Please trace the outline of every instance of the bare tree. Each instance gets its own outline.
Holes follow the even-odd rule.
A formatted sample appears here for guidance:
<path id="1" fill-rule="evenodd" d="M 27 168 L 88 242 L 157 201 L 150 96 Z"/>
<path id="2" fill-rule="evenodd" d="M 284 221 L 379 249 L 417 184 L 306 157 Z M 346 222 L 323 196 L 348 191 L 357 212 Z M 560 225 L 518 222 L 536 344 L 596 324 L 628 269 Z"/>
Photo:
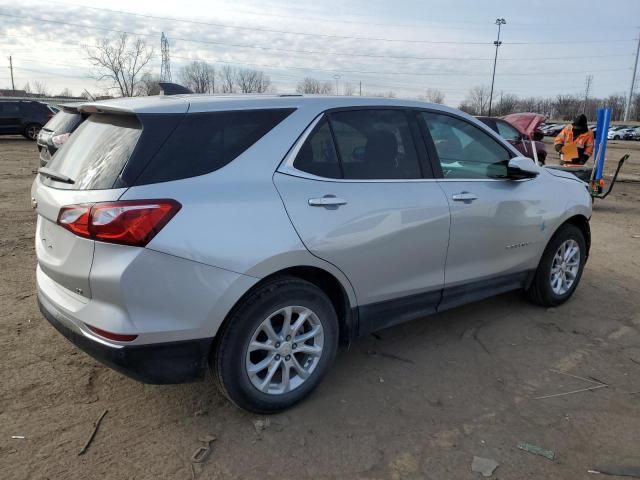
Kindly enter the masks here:
<path id="1" fill-rule="evenodd" d="M 141 77 L 136 87 L 135 96 L 144 96 L 159 95 L 161 89 L 159 83 L 161 80 L 158 75 L 153 75 L 149 72 L 145 72 Z"/>
<path id="2" fill-rule="evenodd" d="M 489 98 L 489 88 L 485 86 L 476 86 L 471 89 L 462 103 L 459 108 L 468 113 L 475 115 L 483 115 L 488 106 Z"/>
<path id="3" fill-rule="evenodd" d="M 180 73 L 180 77 L 184 85 L 192 90 L 196 93 L 214 93 L 216 88 L 215 73 L 214 67 L 208 63 L 203 61 L 194 61 L 181 69 Z"/>
<path id="4" fill-rule="evenodd" d="M 29 82 L 27 81 L 23 88 L 24 91 L 28 94 L 32 93 L 32 89 Z"/>
<path id="5" fill-rule="evenodd" d="M 520 102 L 518 97 L 513 94 L 500 92 L 497 104 L 495 110 L 496 115 L 499 116 L 510 114 L 520 110 L 519 105 Z M 533 111 L 533 108 L 528 110 L 522 110 L 525 111 Z"/>
<path id="6" fill-rule="evenodd" d="M 48 96 L 49 94 L 47 86 L 45 82 L 41 82 L 37 80 L 33 82 L 33 93 L 43 96 Z"/>
<path id="7" fill-rule="evenodd" d="M 349 82 L 345 82 L 344 84 L 343 93 L 344 96 L 351 96 L 355 95 L 355 89 L 354 85 Z"/>
<path id="8" fill-rule="evenodd" d="M 296 92 L 303 94 L 329 94 L 333 92 L 333 84 L 329 81 L 323 82 L 314 78 L 310 77 L 305 77 L 303 80 L 299 81 L 296 87 Z"/>
<path id="9" fill-rule="evenodd" d="M 428 88 L 425 95 L 425 99 L 429 102 L 437 104 L 444 104 L 445 95 L 442 91 L 436 88 Z"/>
<path id="10" fill-rule="evenodd" d="M 73 97 L 73 93 L 72 92 L 69 88 L 66 88 L 62 90 L 57 96 L 62 97 Z"/>
<path id="11" fill-rule="evenodd" d="M 131 96 L 135 95 L 145 68 L 152 58 L 154 53 L 153 48 L 147 46 L 142 37 L 130 41 L 127 34 L 123 33 L 114 43 L 105 38 L 101 41 L 97 47 L 86 47 L 87 59 L 97 68 L 93 76 L 98 81 L 107 80 L 112 83 L 113 88 L 117 88 L 122 96 Z"/>
<path id="12" fill-rule="evenodd" d="M 250 69 L 239 69 L 236 73 L 235 77 L 237 85 L 241 93 L 263 93 L 267 91 L 271 83 L 269 77 L 261 71 Z"/>
<path id="13" fill-rule="evenodd" d="M 236 70 L 232 67 L 228 65 L 224 65 L 219 73 L 220 92 L 225 93 L 234 93 L 237 91 L 235 81 L 236 74 Z"/>

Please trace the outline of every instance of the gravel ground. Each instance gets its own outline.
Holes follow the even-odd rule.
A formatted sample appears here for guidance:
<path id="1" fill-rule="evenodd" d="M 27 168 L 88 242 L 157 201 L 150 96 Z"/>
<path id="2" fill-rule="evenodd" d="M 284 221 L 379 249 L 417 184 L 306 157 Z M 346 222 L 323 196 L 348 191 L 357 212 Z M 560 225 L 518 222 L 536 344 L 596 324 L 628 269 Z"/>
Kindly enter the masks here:
<path id="1" fill-rule="evenodd" d="M 560 308 L 546 310 L 527 303 L 519 293 L 507 294 L 389 329 L 360 340 L 340 352 L 334 367 L 318 390 L 304 403 L 282 414 L 262 418 L 233 408 L 209 382 L 175 386 L 144 386 L 104 367 L 72 346 L 39 316 L 34 293 L 34 215 L 29 204 L 29 190 L 36 162 L 36 145 L 19 137 L 0 137 L 0 479 L 114 479 L 339 478 L 394 478 L 469 479 L 481 477 L 470 470 L 474 455 L 494 459 L 499 463 L 494 479 L 573 479 L 593 477 L 586 470 L 605 464 L 639 464 L 640 400 L 640 201 L 640 143 L 612 142 L 608 154 L 613 161 L 629 148 L 635 152 L 625 169 L 625 179 L 608 199 L 596 202 L 592 221 L 593 247 L 582 282 L 572 300 Z M 210 457 L 192 467 L 190 456 L 201 444 L 199 437 L 217 435 Z M 516 449 L 517 442 L 528 442 L 556 452 L 554 461 Z M 109 409 L 87 453 L 77 455 L 103 410 Z M 595 385 L 589 381 L 605 382 L 606 388 L 544 399 L 537 397 L 576 390 Z"/>

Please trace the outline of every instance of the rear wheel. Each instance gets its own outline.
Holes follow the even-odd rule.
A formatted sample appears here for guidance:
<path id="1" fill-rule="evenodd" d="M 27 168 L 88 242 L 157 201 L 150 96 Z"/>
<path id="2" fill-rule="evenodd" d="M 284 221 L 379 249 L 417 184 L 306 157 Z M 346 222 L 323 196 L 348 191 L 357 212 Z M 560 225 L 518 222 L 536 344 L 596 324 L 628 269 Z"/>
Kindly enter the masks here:
<path id="1" fill-rule="evenodd" d="M 28 139 L 31 140 L 35 141 L 42 127 L 41 125 L 37 124 L 33 123 L 35 124 L 30 124 L 26 126 L 23 132 L 23 136 Z"/>
<path id="2" fill-rule="evenodd" d="M 555 233 L 546 248 L 541 259 L 532 283 L 526 293 L 531 302 L 547 307 L 559 305 L 568 300 L 576 289 L 582 274 L 586 257 L 586 242 L 580 229 L 570 224 L 565 224 Z"/>
<path id="3" fill-rule="evenodd" d="M 338 320 L 332 304 L 326 295 L 311 283 L 290 277 L 273 280 L 258 288 L 232 314 L 219 336 L 213 359 L 213 373 L 224 394 L 239 407 L 258 413 L 272 413 L 288 408 L 306 397 L 320 382 L 335 356 L 338 343 Z"/>

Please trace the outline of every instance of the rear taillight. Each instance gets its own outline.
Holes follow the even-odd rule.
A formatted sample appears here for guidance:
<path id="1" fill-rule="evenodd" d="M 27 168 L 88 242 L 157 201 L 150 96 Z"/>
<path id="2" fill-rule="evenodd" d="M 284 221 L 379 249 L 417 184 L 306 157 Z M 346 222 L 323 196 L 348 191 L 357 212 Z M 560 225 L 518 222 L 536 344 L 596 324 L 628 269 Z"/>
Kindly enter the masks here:
<path id="1" fill-rule="evenodd" d="M 66 133 L 58 135 L 52 137 L 51 140 L 52 144 L 57 148 L 60 148 L 68 139 L 70 135 L 70 133 Z"/>
<path id="2" fill-rule="evenodd" d="M 61 208 L 57 223 L 75 234 L 83 237 L 105 242 L 144 247 L 171 219 L 180 210 L 181 206 L 176 200 L 165 199 L 161 200 L 142 200 L 107 202 L 66 206 Z"/>

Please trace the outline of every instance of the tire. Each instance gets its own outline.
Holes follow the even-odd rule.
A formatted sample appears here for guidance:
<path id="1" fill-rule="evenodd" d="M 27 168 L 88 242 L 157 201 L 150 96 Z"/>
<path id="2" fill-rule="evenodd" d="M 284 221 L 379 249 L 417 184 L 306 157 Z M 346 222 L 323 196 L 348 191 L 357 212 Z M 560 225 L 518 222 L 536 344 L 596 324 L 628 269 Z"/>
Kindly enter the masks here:
<path id="1" fill-rule="evenodd" d="M 586 256 L 586 243 L 582 231 L 572 224 L 563 224 L 550 240 L 543 254 L 532 282 L 526 292 L 528 298 L 532 302 L 545 307 L 550 307 L 562 304 L 570 298 L 579 284 L 584 267 Z M 575 257 L 579 262 L 574 273 L 570 273 L 571 267 L 567 266 L 571 263 L 572 256 L 566 264 L 566 270 L 561 266 L 556 267 L 554 263 L 559 252 L 563 245 L 576 245 L 580 249 Z M 564 271 L 564 278 L 570 278 L 573 274 L 573 280 L 569 286 L 563 282 L 558 283 L 553 281 Z M 556 277 L 552 277 L 552 266 L 556 272 Z"/>
<path id="2" fill-rule="evenodd" d="M 26 138 L 30 140 L 35 141 L 42 126 L 38 124 L 32 123 L 33 124 L 28 124 L 24 129 L 22 135 Z"/>
<path id="3" fill-rule="evenodd" d="M 301 401 L 315 389 L 328 370 L 335 356 L 338 347 L 339 327 L 336 313 L 330 299 L 313 284 L 293 277 L 280 277 L 266 283 L 255 290 L 233 311 L 219 334 L 212 357 L 212 372 L 215 380 L 226 397 L 241 408 L 257 413 L 266 414 L 281 411 Z M 291 339 L 284 334 L 287 311 L 293 327 L 302 317 L 304 322 L 297 332 L 292 332 Z M 315 333 L 315 336 L 296 344 L 295 339 Z M 257 345 L 268 346 L 270 350 L 259 348 L 249 351 L 250 343 L 254 349 Z M 275 371 L 269 381 L 267 377 L 271 370 Z M 266 321 L 272 327 L 269 335 Z M 302 349 L 307 351 L 315 353 L 303 353 Z M 266 387 L 258 388 L 266 383 Z"/>

